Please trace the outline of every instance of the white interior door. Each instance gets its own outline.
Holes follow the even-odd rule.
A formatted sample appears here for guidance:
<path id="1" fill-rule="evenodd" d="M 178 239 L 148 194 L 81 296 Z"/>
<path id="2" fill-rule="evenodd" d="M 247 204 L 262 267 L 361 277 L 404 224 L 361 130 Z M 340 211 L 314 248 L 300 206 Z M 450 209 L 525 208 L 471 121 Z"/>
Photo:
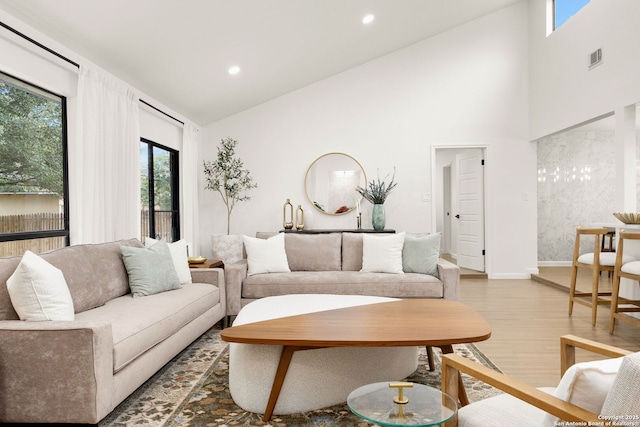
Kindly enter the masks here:
<path id="1" fill-rule="evenodd" d="M 485 272 L 484 238 L 484 213 L 483 190 L 484 162 L 482 149 L 470 149 L 456 155 L 457 204 L 455 218 L 457 222 L 457 263 L 459 267 L 482 272 Z"/>
<path id="2" fill-rule="evenodd" d="M 442 208 L 443 226 L 443 253 L 452 253 L 452 239 L 451 208 L 452 210 L 451 201 L 452 188 L 451 185 L 451 177 L 452 169 L 450 165 L 443 168 L 443 204 Z"/>

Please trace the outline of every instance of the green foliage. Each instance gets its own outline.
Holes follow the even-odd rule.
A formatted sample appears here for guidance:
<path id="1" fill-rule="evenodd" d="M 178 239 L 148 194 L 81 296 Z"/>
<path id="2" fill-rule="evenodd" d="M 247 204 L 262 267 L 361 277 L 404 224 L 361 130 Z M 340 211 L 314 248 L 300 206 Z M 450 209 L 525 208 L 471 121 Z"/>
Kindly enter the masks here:
<path id="1" fill-rule="evenodd" d="M 64 190 L 63 183 L 62 107 L 59 103 L 8 84 L 0 79 L 0 192 L 35 192 L 48 191 L 62 195 Z"/>
<path id="2" fill-rule="evenodd" d="M 154 155 L 153 160 L 154 182 L 154 198 L 156 210 L 171 210 L 172 206 L 172 189 L 171 178 L 170 159 L 169 155 Z M 143 208 L 149 208 L 149 179 L 148 175 L 149 171 L 146 162 L 141 168 L 141 202 Z"/>
<path id="3" fill-rule="evenodd" d="M 383 204 L 388 196 L 397 184 L 394 180 L 395 178 L 395 167 L 394 170 L 393 175 L 389 184 L 385 183 L 389 175 L 387 175 L 382 182 L 379 177 L 375 180 L 370 181 L 368 185 L 369 186 L 368 190 L 359 186 L 355 189 L 359 193 L 367 200 L 373 204 Z"/>
<path id="4" fill-rule="evenodd" d="M 250 196 L 245 193 L 250 189 L 257 188 L 257 184 L 253 180 L 249 171 L 245 169 L 242 160 L 236 157 L 235 148 L 238 142 L 231 138 L 221 139 L 221 144 L 218 149 L 216 160 L 203 162 L 206 182 L 205 188 L 219 192 L 227 208 L 227 234 L 229 234 L 231 213 L 237 202 L 250 200 Z"/>

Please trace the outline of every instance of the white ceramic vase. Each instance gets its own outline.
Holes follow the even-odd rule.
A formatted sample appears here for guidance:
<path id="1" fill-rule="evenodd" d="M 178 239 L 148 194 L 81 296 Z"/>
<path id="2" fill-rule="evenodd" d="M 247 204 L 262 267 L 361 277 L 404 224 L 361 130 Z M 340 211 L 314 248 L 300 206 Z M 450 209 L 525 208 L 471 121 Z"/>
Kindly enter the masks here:
<path id="1" fill-rule="evenodd" d="M 212 250 L 213 258 L 222 260 L 225 265 L 231 264 L 243 258 L 243 235 L 212 235 Z"/>

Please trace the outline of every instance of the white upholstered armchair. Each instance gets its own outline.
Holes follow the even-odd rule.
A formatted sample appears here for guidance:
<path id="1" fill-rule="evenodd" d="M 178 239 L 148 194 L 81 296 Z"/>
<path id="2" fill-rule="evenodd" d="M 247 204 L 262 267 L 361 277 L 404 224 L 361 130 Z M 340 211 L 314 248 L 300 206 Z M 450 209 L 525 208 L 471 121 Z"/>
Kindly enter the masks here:
<path id="1" fill-rule="evenodd" d="M 448 427 L 536 426 L 585 425 L 617 425 L 640 426 L 640 352 L 636 353 L 570 335 L 561 337 L 561 368 L 563 376 L 558 386 L 538 389 L 455 354 L 442 355 L 442 390 L 451 396 L 458 396 L 458 372 L 465 373 L 505 392 L 504 394 L 482 400 L 460 408 L 458 415 L 448 423 Z M 583 349 L 608 357 L 603 360 L 575 363 L 575 348 Z M 578 422 L 583 421 L 587 423 L 563 423 L 559 420 Z"/>

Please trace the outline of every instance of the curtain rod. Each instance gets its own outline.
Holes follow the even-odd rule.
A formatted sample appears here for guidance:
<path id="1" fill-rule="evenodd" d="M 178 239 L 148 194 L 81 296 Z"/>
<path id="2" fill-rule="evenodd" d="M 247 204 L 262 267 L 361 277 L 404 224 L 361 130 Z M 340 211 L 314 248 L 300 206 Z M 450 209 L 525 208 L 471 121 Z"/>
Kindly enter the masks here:
<path id="1" fill-rule="evenodd" d="M 0 26 L 1 26 L 15 34 L 34 44 L 39 47 L 56 56 L 73 65 L 79 69 L 80 65 L 59 53 L 36 41 L 28 36 L 0 21 Z"/>
<path id="2" fill-rule="evenodd" d="M 169 114 L 161 110 L 147 102 L 142 99 L 140 99 L 140 102 L 159 112 L 164 115 L 180 123 L 184 126 L 185 124 L 184 122 Z"/>
<path id="3" fill-rule="evenodd" d="M 79 69 L 80 65 L 68 58 L 28 36 L 21 32 L 0 21 L 0 26 L 37 46 L 46 51 L 74 66 Z M 170 118 L 180 123 L 184 126 L 185 124 L 184 122 L 163 111 L 156 107 L 141 99 L 139 101 L 148 106 Z"/>

